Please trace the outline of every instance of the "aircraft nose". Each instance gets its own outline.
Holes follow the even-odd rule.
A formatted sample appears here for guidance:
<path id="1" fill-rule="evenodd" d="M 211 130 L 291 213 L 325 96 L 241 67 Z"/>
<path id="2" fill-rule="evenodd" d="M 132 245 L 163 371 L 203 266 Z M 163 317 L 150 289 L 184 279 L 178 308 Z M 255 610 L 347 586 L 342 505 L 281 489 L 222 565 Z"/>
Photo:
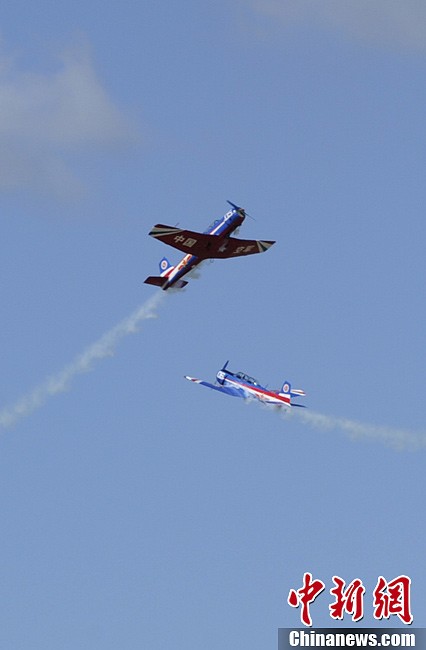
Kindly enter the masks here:
<path id="1" fill-rule="evenodd" d="M 243 209 L 239 209 L 236 216 L 235 223 L 238 227 L 241 226 L 244 221 L 246 217 L 245 211 Z"/>

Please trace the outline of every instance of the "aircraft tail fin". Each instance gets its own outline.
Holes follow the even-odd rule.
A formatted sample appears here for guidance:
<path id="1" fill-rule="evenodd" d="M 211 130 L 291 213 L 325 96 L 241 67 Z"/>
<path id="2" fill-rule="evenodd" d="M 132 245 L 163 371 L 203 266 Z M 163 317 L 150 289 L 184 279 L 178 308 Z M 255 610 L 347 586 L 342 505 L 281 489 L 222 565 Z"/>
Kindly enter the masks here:
<path id="1" fill-rule="evenodd" d="M 294 397 L 305 396 L 305 392 L 303 390 L 299 389 L 293 389 L 291 386 L 290 382 L 286 381 L 284 381 L 280 394 L 292 398 Z"/>
<path id="2" fill-rule="evenodd" d="M 159 264 L 160 274 L 162 277 L 167 276 L 173 271 L 174 267 L 165 256 L 160 260 Z"/>
<path id="3" fill-rule="evenodd" d="M 291 385 L 288 381 L 284 381 L 281 391 L 282 394 L 291 396 Z"/>
<path id="4" fill-rule="evenodd" d="M 160 287 L 164 289 L 170 275 L 175 268 L 165 256 L 160 260 L 159 264 L 160 276 L 150 276 L 145 279 L 144 283 L 149 284 Z M 179 280 L 174 283 L 174 287 L 180 288 L 184 287 L 188 282 Z"/>

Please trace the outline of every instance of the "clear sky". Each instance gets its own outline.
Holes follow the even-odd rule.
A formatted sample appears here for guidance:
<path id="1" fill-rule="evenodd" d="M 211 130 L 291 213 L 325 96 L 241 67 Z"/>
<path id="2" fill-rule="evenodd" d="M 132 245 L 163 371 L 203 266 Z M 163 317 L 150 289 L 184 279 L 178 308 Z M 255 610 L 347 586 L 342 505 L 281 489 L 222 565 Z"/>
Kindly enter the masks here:
<path id="1" fill-rule="evenodd" d="M 425 336 L 425 135 L 426 9 L 423 2 L 266 0 L 113 3 L 16 0 L 3 9 L 0 57 L 0 178 L 2 307 L 0 441 L 0 646 L 13 650 L 275 648 L 278 627 L 299 626 L 301 613 L 286 604 L 289 589 L 299 587 L 307 570 L 327 585 L 310 610 L 315 626 L 329 626 L 332 576 L 362 580 L 366 589 L 364 625 L 373 624 L 372 592 L 378 577 L 410 576 L 414 625 L 426 627 L 424 360 Z M 202 230 L 227 210 L 226 198 L 243 206 L 256 220 L 246 219 L 240 236 L 278 241 L 265 255 L 206 264 L 185 291 L 168 295 L 142 283 L 165 253 L 175 263 L 180 255 L 146 235 L 156 222 Z M 233 370 L 241 370 L 276 388 L 286 379 L 307 392 L 305 420 L 299 413 L 286 417 L 186 382 L 184 374 L 211 380 L 227 358 Z M 140 331 L 131 331 L 135 312 Z"/>

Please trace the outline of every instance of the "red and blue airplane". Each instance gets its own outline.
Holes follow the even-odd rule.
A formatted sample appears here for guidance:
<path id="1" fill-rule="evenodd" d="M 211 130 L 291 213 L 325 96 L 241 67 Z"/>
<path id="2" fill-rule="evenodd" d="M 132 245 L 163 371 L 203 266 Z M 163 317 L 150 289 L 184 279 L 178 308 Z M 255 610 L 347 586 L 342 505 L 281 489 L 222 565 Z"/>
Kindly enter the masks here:
<path id="1" fill-rule="evenodd" d="M 243 222 L 246 216 L 245 210 L 228 201 L 232 208 L 222 218 L 217 220 L 203 233 L 196 232 L 160 224 L 155 225 L 148 234 L 185 253 L 185 257 L 174 267 L 165 256 L 159 263 L 160 275 L 147 277 L 144 282 L 166 290 L 173 286 L 181 289 L 189 283 L 181 278 L 204 260 L 229 258 L 265 252 L 275 243 L 274 241 L 242 240 L 230 236 Z"/>
<path id="2" fill-rule="evenodd" d="M 303 407 L 303 405 L 292 402 L 292 398 L 304 396 L 305 392 L 299 389 L 293 389 L 288 381 L 284 382 L 281 390 L 271 390 L 263 386 L 255 379 L 242 372 L 235 373 L 227 370 L 228 360 L 216 376 L 217 383 L 213 384 L 205 381 L 187 376 L 184 377 L 190 381 L 230 395 L 242 398 L 246 400 L 257 399 L 263 403 L 276 406 L 288 408 L 292 406 Z"/>

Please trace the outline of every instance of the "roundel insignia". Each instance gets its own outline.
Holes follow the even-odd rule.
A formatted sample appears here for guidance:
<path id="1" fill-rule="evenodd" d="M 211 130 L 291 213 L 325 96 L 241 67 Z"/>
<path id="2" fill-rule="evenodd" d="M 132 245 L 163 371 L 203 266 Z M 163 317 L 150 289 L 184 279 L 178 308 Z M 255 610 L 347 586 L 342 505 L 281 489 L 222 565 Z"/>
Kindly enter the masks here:
<path id="1" fill-rule="evenodd" d="M 289 392 L 289 388 L 290 388 L 288 383 L 285 383 L 283 386 L 283 392 Z"/>
<path id="2" fill-rule="evenodd" d="M 165 259 L 161 261 L 161 268 L 162 270 L 166 270 L 166 269 L 168 265 L 166 260 Z"/>

